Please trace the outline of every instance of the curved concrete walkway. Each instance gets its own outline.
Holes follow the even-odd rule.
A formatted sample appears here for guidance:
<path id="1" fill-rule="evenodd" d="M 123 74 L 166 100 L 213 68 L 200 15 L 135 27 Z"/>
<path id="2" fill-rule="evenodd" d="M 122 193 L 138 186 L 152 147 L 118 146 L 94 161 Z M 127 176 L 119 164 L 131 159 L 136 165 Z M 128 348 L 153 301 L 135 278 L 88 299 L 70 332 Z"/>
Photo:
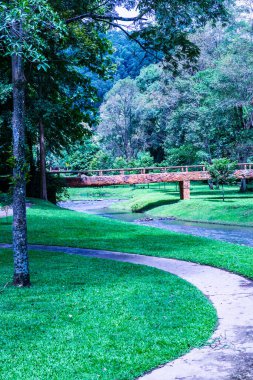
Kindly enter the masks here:
<path id="1" fill-rule="evenodd" d="M 189 353 L 178 359 L 141 377 L 142 380 L 253 380 L 253 282 L 242 277 L 222 270 L 202 265 L 170 259 L 124 253 L 74 248 L 34 245 L 30 245 L 29 249 L 36 250 L 57 251 L 72 254 L 144 265 L 157 268 L 176 275 L 198 287 L 212 302 L 218 313 L 219 323 L 215 332 L 208 345 L 199 349 L 194 349 Z M 11 245 L 0 244 L 0 248 L 11 248 Z"/>

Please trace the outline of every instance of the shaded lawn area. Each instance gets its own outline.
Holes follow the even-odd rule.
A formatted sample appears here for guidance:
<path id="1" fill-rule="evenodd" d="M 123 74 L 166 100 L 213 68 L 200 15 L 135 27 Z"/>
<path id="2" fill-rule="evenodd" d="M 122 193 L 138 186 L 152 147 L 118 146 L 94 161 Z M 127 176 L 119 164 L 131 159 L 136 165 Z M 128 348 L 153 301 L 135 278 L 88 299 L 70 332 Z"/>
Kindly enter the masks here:
<path id="1" fill-rule="evenodd" d="M 96 188 L 69 189 L 70 198 L 78 200 L 106 198 L 122 199 L 124 198 L 129 199 L 127 202 L 114 204 L 111 208 L 132 212 L 142 212 L 147 211 L 151 216 L 166 217 L 175 217 L 181 219 L 229 223 L 244 224 L 253 225 L 253 192 L 240 193 L 238 186 L 225 186 L 225 202 L 222 201 L 222 194 L 220 190 L 215 190 L 211 191 L 207 185 L 191 182 L 191 201 L 180 201 L 176 185 L 171 183 L 167 184 L 150 184 L 149 188 L 144 185 L 138 185 L 134 187 L 127 186 L 109 187 L 100 189 Z"/>
<path id="2" fill-rule="evenodd" d="M 63 209 L 46 202 L 34 200 L 35 204 L 28 210 L 28 234 L 30 243 L 66 246 L 86 248 L 102 249 L 149 255 L 153 256 L 173 258 L 210 265 L 222 268 L 253 278 L 253 248 L 192 236 L 180 234 L 149 227 L 141 226 L 100 217 L 76 212 Z M 1 231 L 0 238 L 0 242 L 11 242 L 11 219 L 7 225 L 4 220 L 0 220 L 0 225 Z"/>
<path id="3" fill-rule="evenodd" d="M 41 251 L 42 252 L 30 252 L 32 280 L 33 286 L 29 289 L 19 289 L 8 286 L 0 295 L 1 332 L 0 337 L 0 378 L 5 380 L 22 379 L 93 380 L 97 379 L 110 380 L 126 380 L 134 379 L 142 373 L 179 356 L 191 349 L 204 343 L 211 335 L 216 323 L 216 313 L 209 301 L 192 285 L 174 276 L 156 269 L 130 264 Z M 2 285 L 10 279 L 12 274 L 12 253 L 8 250 L 0 250 L 0 276 Z"/>
<path id="4" fill-rule="evenodd" d="M 239 193 L 238 189 L 233 187 L 229 187 L 226 189 L 225 202 L 222 201 L 220 191 L 214 190 L 215 191 L 204 190 L 203 186 L 193 186 L 191 195 L 192 195 L 191 201 L 181 201 L 155 208 L 149 211 L 149 214 L 155 216 L 173 216 L 177 218 L 192 220 L 215 222 L 219 222 L 233 224 L 253 225 L 253 192 Z"/>

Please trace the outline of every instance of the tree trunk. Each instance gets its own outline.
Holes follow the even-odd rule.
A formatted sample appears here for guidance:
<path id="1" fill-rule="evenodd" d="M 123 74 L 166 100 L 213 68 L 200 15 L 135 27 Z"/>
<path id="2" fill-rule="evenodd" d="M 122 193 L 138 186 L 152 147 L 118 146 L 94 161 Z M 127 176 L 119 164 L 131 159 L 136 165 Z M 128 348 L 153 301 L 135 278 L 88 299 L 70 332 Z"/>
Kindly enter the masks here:
<path id="1" fill-rule="evenodd" d="M 46 172 L 46 161 L 45 146 L 44 127 L 43 122 L 40 118 L 39 124 L 40 134 L 40 195 L 41 199 L 46 200 L 48 199 L 47 195 L 47 191 Z"/>
<path id="2" fill-rule="evenodd" d="M 25 148 L 25 133 L 24 114 L 25 92 L 25 81 L 22 57 L 16 54 L 12 55 L 12 72 L 13 94 L 13 118 L 12 122 L 13 136 L 13 155 L 14 159 L 13 178 L 13 239 L 14 261 L 14 272 L 13 281 L 14 285 L 22 287 L 26 286 L 30 286 L 29 263 L 28 257 L 27 236 L 26 209 L 26 171 Z"/>
<path id="3" fill-rule="evenodd" d="M 208 187 L 209 185 L 210 190 L 214 190 L 214 187 L 213 180 L 209 180 L 208 183 Z"/>
<path id="4" fill-rule="evenodd" d="M 242 178 L 244 179 L 241 179 L 240 192 L 246 192 L 247 190 L 247 182 L 246 178 Z"/>
<path id="5" fill-rule="evenodd" d="M 28 192 L 28 196 L 35 197 L 36 197 L 36 168 L 33 156 L 33 143 L 31 133 L 27 131 L 26 134 L 26 139 L 29 152 L 29 156 L 30 176 L 30 180 L 27 187 L 26 188 Z"/>

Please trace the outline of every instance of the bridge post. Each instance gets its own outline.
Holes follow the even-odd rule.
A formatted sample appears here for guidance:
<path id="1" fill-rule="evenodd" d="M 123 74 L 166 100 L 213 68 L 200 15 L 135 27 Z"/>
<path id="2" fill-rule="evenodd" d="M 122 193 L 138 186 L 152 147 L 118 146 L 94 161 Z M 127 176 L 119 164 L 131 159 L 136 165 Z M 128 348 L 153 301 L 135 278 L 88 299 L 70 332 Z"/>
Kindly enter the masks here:
<path id="1" fill-rule="evenodd" d="M 184 180 L 186 181 L 181 181 L 179 182 L 180 192 L 180 199 L 183 200 L 189 200 L 190 198 L 190 181 L 188 180 Z"/>

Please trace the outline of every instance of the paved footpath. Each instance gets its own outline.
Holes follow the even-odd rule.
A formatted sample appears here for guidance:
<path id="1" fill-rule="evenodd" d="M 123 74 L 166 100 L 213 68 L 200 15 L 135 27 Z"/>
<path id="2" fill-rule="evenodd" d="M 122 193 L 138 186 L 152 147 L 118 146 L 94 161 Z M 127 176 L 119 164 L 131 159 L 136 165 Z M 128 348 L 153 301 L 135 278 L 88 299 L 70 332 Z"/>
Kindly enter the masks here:
<path id="1" fill-rule="evenodd" d="M 242 277 L 222 270 L 202 265 L 170 259 L 124 253 L 75 248 L 34 245 L 29 245 L 30 250 L 60 251 L 69 254 L 99 258 L 150 266 L 176 275 L 191 283 L 201 290 L 212 302 L 218 313 L 219 323 L 209 345 L 199 349 L 194 349 L 189 353 L 162 367 L 155 369 L 139 379 L 146 380 L 253 380 L 253 282 Z M 0 248 L 10 248 L 10 245 L 0 244 Z"/>

